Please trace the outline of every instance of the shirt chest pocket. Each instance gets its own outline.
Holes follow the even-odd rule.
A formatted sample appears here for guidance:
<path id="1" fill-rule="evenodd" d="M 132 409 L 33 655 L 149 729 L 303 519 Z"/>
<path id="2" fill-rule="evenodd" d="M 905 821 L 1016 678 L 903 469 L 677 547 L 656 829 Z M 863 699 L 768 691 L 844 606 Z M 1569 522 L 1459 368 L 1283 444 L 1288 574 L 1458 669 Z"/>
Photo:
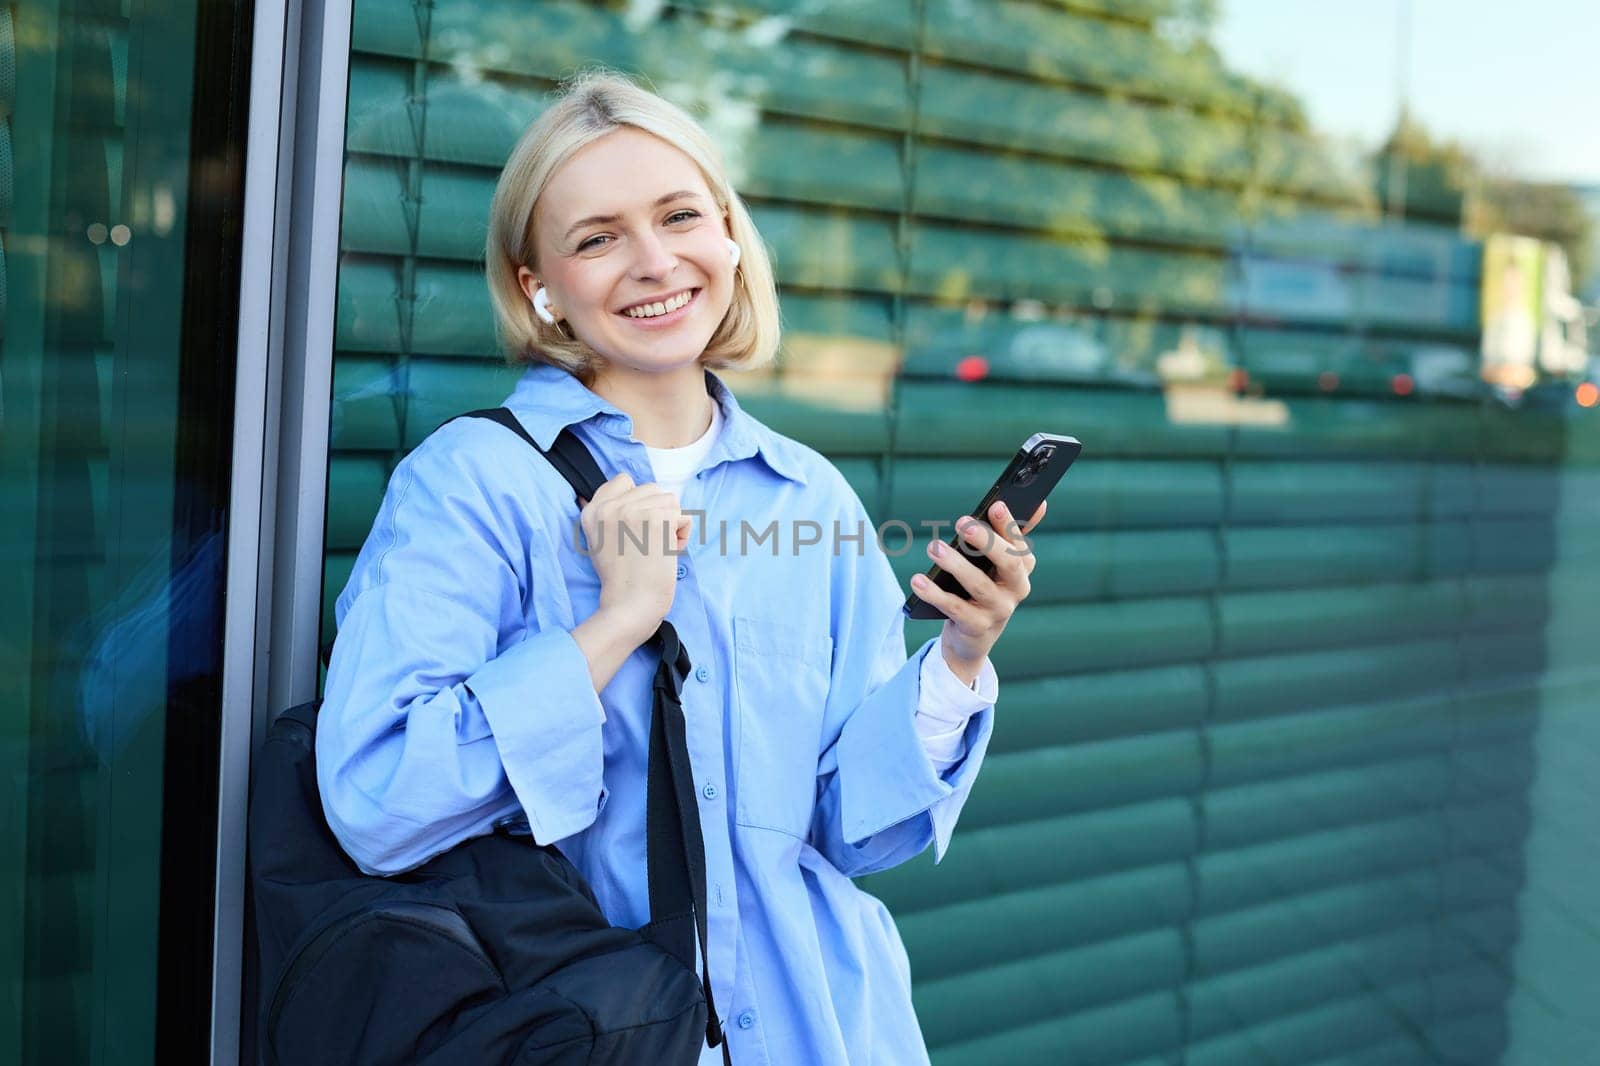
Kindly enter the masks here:
<path id="1" fill-rule="evenodd" d="M 738 616 L 734 618 L 735 711 L 738 723 L 736 820 L 742 825 L 771 829 L 805 838 L 814 803 L 823 713 L 830 682 L 832 639 L 826 634 L 798 632 L 792 623 Z"/>

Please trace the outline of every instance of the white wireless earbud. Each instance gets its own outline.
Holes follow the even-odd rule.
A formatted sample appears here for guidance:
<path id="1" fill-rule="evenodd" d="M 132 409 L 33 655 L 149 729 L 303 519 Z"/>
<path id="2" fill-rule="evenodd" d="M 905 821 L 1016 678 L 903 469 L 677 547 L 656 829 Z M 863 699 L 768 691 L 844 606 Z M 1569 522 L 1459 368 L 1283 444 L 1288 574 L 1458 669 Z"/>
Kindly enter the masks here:
<path id="1" fill-rule="evenodd" d="M 536 314 L 540 320 L 549 325 L 556 325 L 556 319 L 549 307 L 549 297 L 547 288 L 541 286 L 534 295 L 532 303 Z"/>
<path id="2" fill-rule="evenodd" d="M 739 263 L 741 255 L 741 249 L 737 242 L 730 238 L 726 239 L 733 267 L 736 269 Z"/>

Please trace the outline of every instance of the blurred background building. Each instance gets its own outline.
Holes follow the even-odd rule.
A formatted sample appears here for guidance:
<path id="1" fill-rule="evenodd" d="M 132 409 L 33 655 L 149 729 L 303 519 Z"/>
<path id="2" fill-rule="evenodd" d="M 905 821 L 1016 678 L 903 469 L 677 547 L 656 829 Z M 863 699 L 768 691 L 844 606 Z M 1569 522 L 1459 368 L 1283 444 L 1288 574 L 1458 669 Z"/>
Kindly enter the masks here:
<path id="1" fill-rule="evenodd" d="M 719 140 L 775 258 L 787 331 L 775 366 L 727 378 L 750 411 L 833 458 L 880 522 L 949 519 L 1032 431 L 1069 432 L 1086 445 L 1039 534 L 1036 587 L 994 654 L 1004 687 L 991 755 L 948 855 L 862 880 L 897 915 L 935 1064 L 1600 1064 L 1600 854 L 1595 847 L 1600 730 L 1600 178 L 1594 10 L 1571 0 L 1359 0 L 1331 6 L 1244 0 L 432 0 L 25 0 L 0 6 L 0 678 L 0 850 L 0 1063 L 253 1062 L 252 978 L 243 892 L 243 822 L 249 755 L 272 711 L 317 694 L 317 646 L 394 464 L 444 418 L 502 400 L 517 376 L 497 357 L 481 262 L 488 198 L 507 150 L 566 74 L 598 63 L 637 75 L 699 116 Z"/>

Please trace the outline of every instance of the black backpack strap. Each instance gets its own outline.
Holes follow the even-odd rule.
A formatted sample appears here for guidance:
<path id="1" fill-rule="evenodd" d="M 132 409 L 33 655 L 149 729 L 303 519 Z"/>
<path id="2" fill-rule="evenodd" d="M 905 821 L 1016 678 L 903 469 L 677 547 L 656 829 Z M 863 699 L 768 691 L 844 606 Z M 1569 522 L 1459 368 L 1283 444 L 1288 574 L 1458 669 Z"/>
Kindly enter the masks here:
<path id="1" fill-rule="evenodd" d="M 651 642 L 659 647 L 661 657 L 653 687 L 647 787 L 647 856 L 649 895 L 652 920 L 648 935 L 693 969 L 696 940 L 702 962 L 702 983 L 708 1011 L 707 1041 L 713 1048 L 722 1040 L 721 1023 L 715 1007 L 709 972 L 706 875 L 703 838 L 687 744 L 685 716 L 681 704 L 681 690 L 692 664 L 673 626 L 664 620 Z M 692 925 L 684 925 L 683 918 L 692 918 Z"/>
<path id="2" fill-rule="evenodd" d="M 512 431 L 547 459 L 573 488 L 577 496 L 586 502 L 606 480 L 590 452 L 569 428 L 564 428 L 548 450 L 542 449 L 510 410 L 502 406 L 468 412 L 455 417 L 484 419 L 495 422 Z"/>
<path id="3" fill-rule="evenodd" d="M 691 669 L 690 659 L 673 626 L 664 620 L 651 641 L 661 656 L 652 692 L 652 717 L 647 780 L 647 858 L 651 922 L 648 935 L 693 971 L 696 940 L 702 962 L 701 977 L 708 1010 L 707 1041 L 713 1047 L 722 1042 L 722 1026 L 713 1002 L 707 940 L 707 894 L 703 839 L 686 736 L 686 722 L 681 703 L 681 689 Z M 499 407 L 468 412 L 457 417 L 483 418 L 497 423 L 518 435 L 561 473 L 581 500 L 587 501 L 606 480 L 588 449 L 568 427 L 563 429 L 549 450 L 542 449 L 508 408 Z M 685 926 L 683 918 L 692 917 L 692 925 Z"/>

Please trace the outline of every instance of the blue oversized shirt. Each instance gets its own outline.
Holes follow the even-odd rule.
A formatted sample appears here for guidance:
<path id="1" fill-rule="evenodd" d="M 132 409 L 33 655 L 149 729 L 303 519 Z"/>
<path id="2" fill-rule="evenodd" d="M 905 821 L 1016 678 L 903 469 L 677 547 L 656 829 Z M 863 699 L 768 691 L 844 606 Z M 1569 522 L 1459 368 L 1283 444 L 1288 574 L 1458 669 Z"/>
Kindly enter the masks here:
<path id="1" fill-rule="evenodd" d="M 964 757 L 940 775 L 913 728 L 924 656 L 939 655 L 937 637 L 906 656 L 901 590 L 859 497 L 827 459 L 746 414 L 716 374 L 706 372 L 708 386 L 726 425 L 680 496 L 683 509 L 701 511 L 668 615 L 696 667 L 682 694 L 707 856 L 709 962 L 733 1060 L 741 1066 L 927 1062 L 912 1004 L 908 960 L 887 908 L 849 879 L 906 861 L 932 844 L 939 860 L 980 767 L 993 724 L 992 702 L 968 720 Z M 339 624 L 317 733 L 318 778 L 327 818 L 342 845 L 368 873 L 397 874 L 507 818 L 525 816 L 538 843 L 561 843 L 614 925 L 639 926 L 649 921 L 644 832 L 650 689 L 657 662 L 647 646 L 634 651 L 599 695 L 570 631 L 597 610 L 600 587 L 577 526 L 577 503 L 565 479 L 508 430 L 481 419 L 450 422 L 400 463 L 335 611 Z M 505 403 L 543 448 L 570 425 L 608 478 L 626 470 L 637 483 L 652 481 L 649 459 L 627 416 L 559 367 L 533 366 Z"/>

